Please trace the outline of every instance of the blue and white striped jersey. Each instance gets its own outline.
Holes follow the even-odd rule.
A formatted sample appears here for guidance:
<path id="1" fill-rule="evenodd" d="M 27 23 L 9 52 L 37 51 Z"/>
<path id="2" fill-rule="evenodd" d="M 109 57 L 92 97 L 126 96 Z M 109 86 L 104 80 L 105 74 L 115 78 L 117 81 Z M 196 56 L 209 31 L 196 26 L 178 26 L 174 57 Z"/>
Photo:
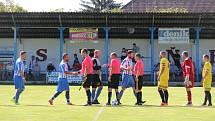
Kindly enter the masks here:
<path id="1" fill-rule="evenodd" d="M 16 61 L 14 71 L 14 76 L 21 76 L 19 73 L 19 71 L 22 71 L 24 75 L 24 69 L 25 71 L 24 67 L 25 68 L 23 61 L 21 58 L 18 58 Z"/>
<path id="2" fill-rule="evenodd" d="M 132 69 L 131 71 L 123 70 L 123 74 L 127 74 L 132 75 L 133 66 L 133 64 L 132 59 L 131 59 L 127 57 L 122 61 L 121 66 L 122 67 L 126 68 L 131 67 Z"/>
<path id="3" fill-rule="evenodd" d="M 67 74 L 64 73 L 68 71 L 68 64 L 62 61 L 61 62 L 59 66 L 59 77 L 57 78 L 67 78 Z"/>

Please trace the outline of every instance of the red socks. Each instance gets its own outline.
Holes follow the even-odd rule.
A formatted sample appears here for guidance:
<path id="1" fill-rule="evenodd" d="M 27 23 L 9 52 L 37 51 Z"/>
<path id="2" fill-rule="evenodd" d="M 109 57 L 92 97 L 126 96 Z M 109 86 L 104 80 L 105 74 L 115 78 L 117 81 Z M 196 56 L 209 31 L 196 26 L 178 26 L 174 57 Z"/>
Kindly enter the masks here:
<path id="1" fill-rule="evenodd" d="M 187 98 L 189 103 L 192 103 L 192 95 L 191 91 L 187 91 Z"/>

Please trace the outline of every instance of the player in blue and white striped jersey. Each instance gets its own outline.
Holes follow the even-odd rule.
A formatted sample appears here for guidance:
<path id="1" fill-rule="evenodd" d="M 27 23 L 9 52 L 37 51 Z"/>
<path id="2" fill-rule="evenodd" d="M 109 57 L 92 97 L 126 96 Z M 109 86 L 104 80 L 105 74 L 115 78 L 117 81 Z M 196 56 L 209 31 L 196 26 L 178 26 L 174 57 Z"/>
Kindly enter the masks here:
<path id="1" fill-rule="evenodd" d="M 66 54 L 63 54 L 63 59 L 60 64 L 59 67 L 59 72 L 58 83 L 57 90 L 53 97 L 49 100 L 50 105 L 54 105 L 53 104 L 54 99 L 58 97 L 63 91 L 66 91 L 65 95 L 67 103 L 67 105 L 72 105 L 72 103 L 70 101 L 70 96 L 69 92 L 70 92 L 68 80 L 67 79 L 68 75 L 72 75 L 72 74 L 76 75 L 79 73 L 75 72 L 69 72 L 68 68 L 68 64 L 69 58 L 68 54 L 64 53 Z"/>
<path id="2" fill-rule="evenodd" d="M 12 100 L 14 103 L 18 105 L 19 103 L 19 98 L 20 94 L 24 91 L 25 87 L 24 82 L 26 82 L 24 75 L 24 69 L 25 67 L 23 61 L 26 60 L 27 54 L 28 53 L 24 51 L 20 51 L 20 56 L 16 61 L 14 71 L 14 83 L 16 91 L 16 92 Z"/>
<path id="3" fill-rule="evenodd" d="M 120 100 L 123 94 L 126 89 L 131 87 L 132 89 L 133 87 L 134 94 L 136 97 L 135 90 L 135 83 L 133 75 L 133 68 L 134 64 L 133 64 L 132 60 L 134 57 L 134 52 L 131 50 L 130 49 L 127 53 L 127 57 L 122 61 L 121 65 L 120 69 L 121 67 L 121 70 L 123 70 L 122 76 L 122 80 L 121 85 L 122 88 L 119 94 L 119 98 Z"/>

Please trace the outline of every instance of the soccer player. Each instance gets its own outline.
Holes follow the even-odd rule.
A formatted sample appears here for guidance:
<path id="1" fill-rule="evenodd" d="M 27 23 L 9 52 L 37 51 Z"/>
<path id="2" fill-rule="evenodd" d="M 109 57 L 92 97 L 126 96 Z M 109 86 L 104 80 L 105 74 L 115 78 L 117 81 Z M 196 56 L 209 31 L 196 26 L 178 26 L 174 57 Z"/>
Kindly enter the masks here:
<path id="1" fill-rule="evenodd" d="M 91 96 L 90 86 L 91 86 L 93 78 L 93 63 L 90 56 L 88 54 L 88 50 L 86 49 L 82 49 L 81 52 L 81 54 L 84 59 L 82 63 L 81 73 L 84 79 L 83 86 L 85 89 L 87 97 L 87 104 L 84 106 L 90 106 L 92 105 Z"/>
<path id="2" fill-rule="evenodd" d="M 209 55 L 205 55 L 207 54 L 203 55 L 204 68 L 203 69 L 202 74 L 202 78 L 201 82 L 204 88 L 205 94 L 205 98 L 203 103 L 202 106 L 205 106 L 207 104 L 207 100 L 209 102 L 208 106 L 212 106 L 211 93 L 210 93 L 212 81 L 212 66 L 209 60 Z"/>
<path id="3" fill-rule="evenodd" d="M 143 81 L 144 69 L 144 65 L 142 60 L 141 58 L 141 54 L 137 53 L 135 54 L 135 58 L 136 64 L 134 66 L 134 71 L 133 69 L 135 78 L 135 84 L 136 96 L 137 100 L 136 105 L 142 105 L 142 93 L 141 89 L 142 91 Z"/>
<path id="4" fill-rule="evenodd" d="M 69 72 L 68 67 L 69 55 L 65 53 L 63 54 L 63 58 L 59 66 L 59 72 L 58 83 L 57 90 L 53 97 L 48 101 L 50 105 L 54 105 L 53 104 L 54 99 L 58 97 L 63 91 L 66 91 L 65 95 L 67 103 L 67 105 L 72 105 L 72 103 L 70 101 L 70 93 L 69 84 L 67 79 L 68 75 L 72 75 L 72 74 L 76 75 L 79 73 L 75 72 Z"/>
<path id="5" fill-rule="evenodd" d="M 168 104 L 168 100 L 169 94 L 167 89 L 168 89 L 169 73 L 169 62 L 167 58 L 166 57 L 166 52 L 164 51 L 160 51 L 160 67 L 158 73 L 158 78 L 157 76 L 158 82 L 158 91 L 161 98 L 162 102 L 160 106 L 167 106 Z"/>
<path id="6" fill-rule="evenodd" d="M 14 83 L 16 91 L 16 92 L 12 100 L 16 105 L 19 105 L 19 98 L 21 94 L 24 90 L 25 88 L 25 84 L 23 84 L 27 81 L 26 80 L 24 76 L 24 69 L 25 67 L 23 61 L 26 60 L 27 56 L 27 52 L 23 51 L 20 51 L 20 57 L 16 60 L 14 72 Z"/>
<path id="7" fill-rule="evenodd" d="M 110 54 L 110 57 L 111 61 L 109 67 L 108 65 L 109 71 L 108 86 L 108 103 L 107 101 L 106 105 L 111 105 L 112 89 L 114 89 L 116 94 L 116 98 L 118 102 L 118 104 L 120 104 L 119 95 L 118 89 L 120 78 L 120 62 L 117 58 L 117 54 L 114 52 Z"/>
<path id="8" fill-rule="evenodd" d="M 92 88 L 92 104 L 100 104 L 98 100 L 98 98 L 103 88 L 103 86 L 101 82 L 100 76 L 101 66 L 99 58 L 100 56 L 100 52 L 99 50 L 95 50 L 94 53 L 94 57 L 92 58 L 93 64 L 93 73 Z M 98 88 L 96 91 L 97 86 Z"/>
<path id="9" fill-rule="evenodd" d="M 119 99 L 120 101 L 123 94 L 126 89 L 131 87 L 133 88 L 133 92 L 136 98 L 135 87 L 134 89 L 135 85 L 133 74 L 133 64 L 132 60 L 134 56 L 134 52 L 130 50 L 127 53 L 127 57 L 123 60 L 120 67 L 123 71 L 122 78 L 121 86 L 122 88 L 119 95 Z"/>
<path id="10" fill-rule="evenodd" d="M 193 88 L 194 84 L 194 66 L 192 60 L 189 56 L 187 51 L 183 51 L 182 54 L 183 63 L 182 64 L 182 69 L 184 80 L 185 80 L 184 83 L 186 89 L 187 95 L 187 99 L 188 101 L 187 106 L 192 106 L 192 97 L 191 88 Z"/>

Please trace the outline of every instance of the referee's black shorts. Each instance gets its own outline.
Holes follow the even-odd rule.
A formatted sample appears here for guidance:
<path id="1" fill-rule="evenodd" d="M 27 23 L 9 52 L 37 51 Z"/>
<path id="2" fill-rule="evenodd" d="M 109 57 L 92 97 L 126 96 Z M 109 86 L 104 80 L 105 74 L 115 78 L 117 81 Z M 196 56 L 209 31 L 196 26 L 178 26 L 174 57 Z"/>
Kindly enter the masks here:
<path id="1" fill-rule="evenodd" d="M 139 76 L 138 79 L 138 83 L 135 78 L 135 89 L 139 88 L 137 89 L 140 90 L 141 90 L 143 85 L 143 76 Z"/>
<path id="2" fill-rule="evenodd" d="M 90 87 L 92 83 L 93 78 L 93 74 L 87 74 L 87 78 L 83 85 L 84 88 L 90 88 Z"/>
<path id="3" fill-rule="evenodd" d="M 108 88 L 117 89 L 118 89 L 120 78 L 121 77 L 120 74 L 112 74 L 111 76 L 111 80 L 108 81 Z"/>
<path id="4" fill-rule="evenodd" d="M 92 88 L 96 88 L 100 86 L 102 86 L 102 85 L 99 74 L 93 74 L 92 87 Z"/>

